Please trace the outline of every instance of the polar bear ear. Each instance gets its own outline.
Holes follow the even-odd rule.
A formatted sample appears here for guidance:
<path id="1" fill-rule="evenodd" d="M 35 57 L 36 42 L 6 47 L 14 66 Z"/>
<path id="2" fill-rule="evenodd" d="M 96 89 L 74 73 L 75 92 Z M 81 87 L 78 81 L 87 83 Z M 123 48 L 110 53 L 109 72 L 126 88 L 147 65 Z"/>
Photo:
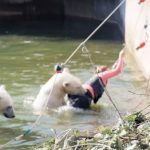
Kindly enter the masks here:
<path id="1" fill-rule="evenodd" d="M 69 68 L 64 68 L 63 71 L 66 72 L 70 73 L 70 72 Z"/>
<path id="2" fill-rule="evenodd" d="M 70 83 L 66 82 L 64 82 L 63 84 L 63 88 L 64 86 L 65 88 L 70 86 Z"/>

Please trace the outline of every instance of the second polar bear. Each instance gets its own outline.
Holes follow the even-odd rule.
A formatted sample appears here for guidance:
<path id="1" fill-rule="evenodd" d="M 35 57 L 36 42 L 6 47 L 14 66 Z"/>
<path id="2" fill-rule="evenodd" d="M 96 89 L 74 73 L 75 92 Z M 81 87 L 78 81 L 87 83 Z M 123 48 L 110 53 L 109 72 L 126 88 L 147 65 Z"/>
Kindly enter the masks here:
<path id="1" fill-rule="evenodd" d="M 6 91 L 5 86 L 1 85 L 0 86 L 0 112 L 7 118 L 14 118 L 15 116 L 15 112 L 14 111 L 12 99 L 8 92 Z"/>

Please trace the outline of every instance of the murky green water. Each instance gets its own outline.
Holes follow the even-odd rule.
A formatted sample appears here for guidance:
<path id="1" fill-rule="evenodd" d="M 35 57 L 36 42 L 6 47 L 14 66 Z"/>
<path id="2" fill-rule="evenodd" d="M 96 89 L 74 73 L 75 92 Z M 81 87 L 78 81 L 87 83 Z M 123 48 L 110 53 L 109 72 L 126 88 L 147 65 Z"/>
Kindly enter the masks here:
<path id="1" fill-rule="evenodd" d="M 29 128 L 36 119 L 38 117 L 33 112 L 31 105 L 39 90 L 41 85 L 45 83 L 50 78 L 53 73 L 53 66 L 57 63 L 64 62 L 81 41 L 67 38 L 56 38 L 40 36 L 26 36 L 6 34 L 0 36 L 0 84 L 4 84 L 12 96 L 13 97 L 16 114 L 16 118 L 11 120 L 7 119 L 0 115 L 0 144 L 3 144 L 15 137 L 22 134 L 23 130 Z M 27 150 L 31 146 L 41 141 L 46 136 L 52 135 L 51 128 L 55 128 L 57 132 L 71 128 L 77 128 L 83 131 L 92 129 L 101 125 L 111 125 L 117 122 L 118 117 L 114 109 L 105 94 L 99 102 L 100 107 L 98 112 L 89 112 L 89 111 L 77 113 L 72 113 L 68 112 L 62 113 L 55 113 L 43 116 L 38 125 L 33 130 L 31 134 L 20 141 L 13 144 L 6 148 L 8 150 Z M 130 67 L 126 66 L 123 73 L 109 82 L 108 89 L 113 99 L 120 110 L 123 114 L 134 108 L 139 101 L 138 96 L 133 95 L 127 91 L 129 90 L 138 91 L 142 91 L 142 88 L 145 87 L 144 82 L 136 79 L 136 75 L 133 74 L 134 70 L 130 71 Z M 111 66 L 118 57 L 118 53 L 122 46 L 120 42 L 116 42 L 95 40 L 88 42 L 87 46 L 93 59 L 95 64 L 99 64 Z M 79 51 L 73 58 L 68 65 L 71 71 L 80 78 L 83 82 L 89 79 L 92 74 L 92 68 L 87 55 Z"/>

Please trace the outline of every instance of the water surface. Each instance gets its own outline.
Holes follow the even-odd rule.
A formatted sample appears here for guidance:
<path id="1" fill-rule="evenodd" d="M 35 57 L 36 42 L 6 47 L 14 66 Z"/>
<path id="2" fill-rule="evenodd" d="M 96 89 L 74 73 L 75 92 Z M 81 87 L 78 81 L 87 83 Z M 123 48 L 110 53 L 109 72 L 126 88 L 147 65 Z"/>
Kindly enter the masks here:
<path id="1" fill-rule="evenodd" d="M 55 64 L 64 62 L 82 40 L 67 38 L 63 37 L 33 36 L 9 34 L 0 35 L 0 66 L 1 70 L 0 77 L 0 84 L 4 84 L 14 100 L 14 104 L 16 112 L 16 118 L 11 120 L 7 119 L 2 116 L 0 118 L 0 144 L 3 144 L 22 133 L 24 129 L 28 129 L 35 122 L 37 115 L 33 113 L 32 103 L 38 93 L 40 86 L 46 82 L 54 73 L 53 68 Z M 28 148 L 36 143 L 41 142 L 43 138 L 52 135 L 51 128 L 55 129 L 58 133 L 69 128 L 76 128 L 82 131 L 90 130 L 90 131 L 102 125 L 112 125 L 116 123 L 118 119 L 118 115 L 105 94 L 104 95 L 99 102 L 99 106 L 97 112 L 91 111 L 69 112 L 44 114 L 37 126 L 34 128 L 32 133 L 21 141 L 13 143 L 13 145 L 6 148 L 8 150 L 27 150 Z M 128 90 L 142 92 L 145 90 L 146 85 L 143 79 L 137 80 L 136 70 L 127 65 L 122 73 L 118 76 L 109 81 L 108 87 L 107 87 L 110 94 L 122 114 L 126 114 L 128 111 L 132 111 L 139 102 L 145 98 L 134 95 L 128 92 Z M 95 65 L 106 65 L 111 66 L 117 58 L 119 52 L 122 47 L 122 43 L 118 42 L 110 41 L 90 40 L 86 45 L 93 60 Z M 67 66 L 68 66 L 72 73 L 79 77 L 84 82 L 90 78 L 93 74 L 93 67 L 90 62 L 88 56 L 80 50 L 71 60 Z"/>

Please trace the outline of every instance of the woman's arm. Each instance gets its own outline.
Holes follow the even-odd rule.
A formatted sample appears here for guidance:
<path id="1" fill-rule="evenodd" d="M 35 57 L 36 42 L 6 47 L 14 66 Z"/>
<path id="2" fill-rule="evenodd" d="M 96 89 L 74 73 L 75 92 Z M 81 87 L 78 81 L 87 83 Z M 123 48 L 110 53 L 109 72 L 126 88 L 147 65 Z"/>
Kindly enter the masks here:
<path id="1" fill-rule="evenodd" d="M 116 76 L 121 73 L 122 70 L 124 65 L 123 57 L 124 55 L 124 50 L 123 50 L 119 53 L 119 57 L 116 65 L 114 66 L 116 67 L 110 70 L 105 71 L 98 74 L 98 75 L 102 80 L 105 86 L 107 83 L 108 79 L 112 78 L 112 77 Z"/>

